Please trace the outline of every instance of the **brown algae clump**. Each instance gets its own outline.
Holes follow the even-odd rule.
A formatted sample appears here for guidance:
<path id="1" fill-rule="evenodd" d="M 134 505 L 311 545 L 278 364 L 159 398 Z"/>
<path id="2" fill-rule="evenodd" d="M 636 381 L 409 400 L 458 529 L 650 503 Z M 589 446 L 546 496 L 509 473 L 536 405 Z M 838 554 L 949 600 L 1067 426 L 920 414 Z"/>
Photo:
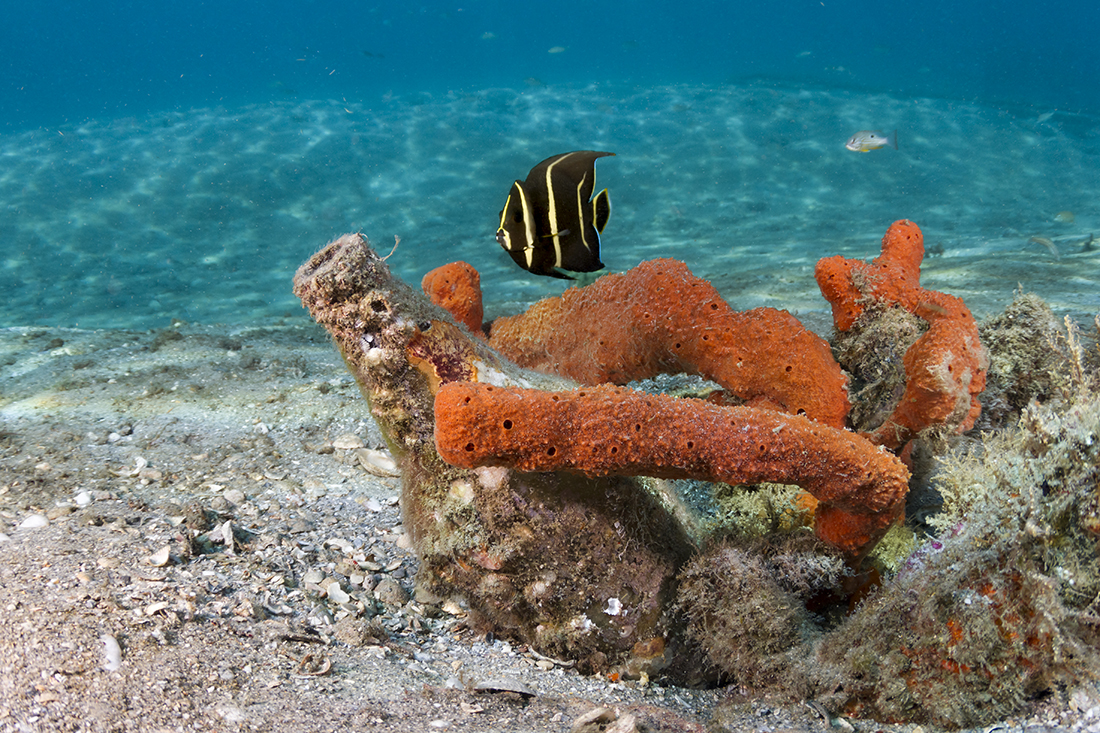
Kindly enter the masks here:
<path id="1" fill-rule="evenodd" d="M 954 727 L 988 724 L 1020 711 L 1028 699 L 1096 675 L 1100 642 L 1100 495 L 1100 401 L 1095 392 L 1096 380 L 1071 361 L 1059 378 L 1077 384 L 1067 399 L 1027 407 L 1017 427 L 986 438 L 976 449 L 945 461 L 937 486 L 944 498 L 944 511 L 929 521 L 941 531 L 910 556 L 894 579 L 860 608 L 845 624 L 819 642 L 816 662 L 822 665 L 819 696 L 839 712 Z M 1072 327 L 1063 339 L 1069 354 L 1084 355 Z"/>

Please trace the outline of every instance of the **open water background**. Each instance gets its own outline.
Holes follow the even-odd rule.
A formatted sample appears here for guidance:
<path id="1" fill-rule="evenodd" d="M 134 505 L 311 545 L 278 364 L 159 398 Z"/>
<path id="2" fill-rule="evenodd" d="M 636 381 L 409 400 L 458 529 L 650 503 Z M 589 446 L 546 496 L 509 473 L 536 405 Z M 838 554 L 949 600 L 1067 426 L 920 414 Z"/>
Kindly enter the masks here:
<path id="1" fill-rule="evenodd" d="M 870 258 L 890 221 L 907 217 L 923 225 L 932 251 L 925 268 L 928 284 L 963 295 L 980 315 L 1003 308 L 1017 284 L 1040 293 L 1061 310 L 1086 314 L 1100 309 L 1098 257 L 1085 243 L 1100 225 L 1100 8 L 1096 3 L 926 2 L 909 6 L 815 0 L 777 4 L 636 2 L 472 3 L 210 2 L 178 3 L 84 2 L 10 4 L 0 31 L 0 288 L 6 294 L 0 324 L 143 328 L 167 325 L 174 318 L 203 322 L 249 322 L 304 318 L 288 289 L 295 266 L 331 238 L 359 228 L 387 251 L 395 234 L 404 242 L 392 262 L 412 282 L 436 265 L 462 257 L 482 270 L 490 315 L 513 310 L 564 286 L 517 270 L 491 238 L 508 186 L 542 158 L 568 149 L 597 148 L 619 153 L 598 163 L 599 184 L 609 186 L 615 211 L 604 237 L 604 262 L 617 271 L 653 255 L 683 258 L 740 308 L 768 304 L 804 312 L 826 309 L 812 281 L 813 261 L 831 253 Z M 844 150 L 843 143 L 856 129 L 897 127 L 901 148 L 860 155 Z"/>

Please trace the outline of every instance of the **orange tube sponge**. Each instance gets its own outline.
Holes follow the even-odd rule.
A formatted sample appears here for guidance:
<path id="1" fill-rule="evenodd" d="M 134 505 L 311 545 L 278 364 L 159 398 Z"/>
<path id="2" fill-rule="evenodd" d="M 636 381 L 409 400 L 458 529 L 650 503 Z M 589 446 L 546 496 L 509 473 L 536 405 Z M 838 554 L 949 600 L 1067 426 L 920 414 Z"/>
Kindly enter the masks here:
<path id="1" fill-rule="evenodd" d="M 799 485 L 819 500 L 814 529 L 818 536 L 856 560 L 878 541 L 903 511 L 909 473 L 899 459 L 852 432 L 826 426 L 801 416 L 747 407 L 718 406 L 705 401 L 647 394 L 607 385 L 564 392 L 495 387 L 481 383 L 455 382 L 442 386 L 435 399 L 435 444 L 442 459 L 459 467 L 503 466 L 529 472 L 572 471 L 590 476 L 644 475 L 668 478 L 692 478 L 736 484 L 766 481 Z"/>
<path id="2" fill-rule="evenodd" d="M 473 334 L 483 337 L 483 308 L 479 274 L 473 266 L 463 261 L 457 261 L 434 269 L 426 274 L 422 280 L 421 287 L 432 302 L 448 311 L 458 322 L 466 326 Z"/>
<path id="3" fill-rule="evenodd" d="M 742 313 L 733 310 L 710 283 L 693 275 L 684 263 L 667 258 L 645 262 L 622 275 L 607 275 L 585 288 L 568 290 L 561 296 L 540 301 L 523 314 L 494 320 L 490 334 L 490 345 L 521 366 L 569 377 L 583 384 L 624 383 L 665 373 L 690 372 L 714 381 L 750 405 L 784 409 L 836 427 L 844 426 L 849 407 L 845 377 L 825 341 L 802 326 L 791 314 L 766 307 Z"/>
<path id="4" fill-rule="evenodd" d="M 815 269 L 815 277 L 824 296 L 832 305 L 835 328 L 840 331 L 848 331 L 870 306 L 901 307 L 928 322 L 929 328 L 907 351 L 903 360 L 906 378 L 905 392 L 895 410 L 885 422 L 870 435 L 873 440 L 892 449 L 900 448 L 915 434 L 928 427 L 942 426 L 961 432 L 971 428 L 980 412 L 978 396 L 984 389 L 989 358 L 980 341 L 976 321 L 960 298 L 923 288 L 920 284 L 920 267 L 924 254 L 923 235 L 915 223 L 902 219 L 890 226 L 883 239 L 882 254 L 870 263 L 836 256 L 820 260 Z"/>

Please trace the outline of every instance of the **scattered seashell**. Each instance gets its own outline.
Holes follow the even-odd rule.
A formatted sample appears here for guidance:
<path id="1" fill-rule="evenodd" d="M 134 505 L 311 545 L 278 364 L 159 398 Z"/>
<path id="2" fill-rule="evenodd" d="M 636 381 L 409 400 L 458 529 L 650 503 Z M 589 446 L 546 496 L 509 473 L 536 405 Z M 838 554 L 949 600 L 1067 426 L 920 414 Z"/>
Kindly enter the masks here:
<path id="1" fill-rule="evenodd" d="M 105 569 L 114 569 L 120 566 L 121 562 L 118 558 L 108 557 L 101 557 L 103 558 L 98 558 L 96 562 L 98 567 Z"/>
<path id="2" fill-rule="evenodd" d="M 529 653 L 540 662 L 547 662 L 555 666 L 566 668 L 572 668 L 575 664 L 575 660 L 562 660 L 546 656 L 533 649 L 528 649 Z"/>
<path id="3" fill-rule="evenodd" d="M 152 616 L 169 607 L 170 603 L 161 601 L 151 604 L 145 607 L 144 612 L 146 616 Z"/>
<path id="4" fill-rule="evenodd" d="M 441 610 L 453 616 L 459 617 L 463 617 L 467 615 L 466 610 L 461 607 L 457 602 L 452 599 L 447 599 L 441 606 Z"/>
<path id="5" fill-rule="evenodd" d="M 145 468 L 137 472 L 137 476 L 143 482 L 149 482 L 162 480 L 164 472 L 154 469 Z"/>
<path id="6" fill-rule="evenodd" d="M 280 601 L 272 599 L 270 592 L 265 592 L 264 599 L 262 606 L 265 610 L 274 615 L 289 615 L 293 613 L 293 609 Z"/>
<path id="7" fill-rule="evenodd" d="M 367 472 L 380 477 L 393 478 L 400 478 L 396 463 L 392 457 L 381 451 L 365 448 L 361 448 L 354 450 L 360 465 Z"/>
<path id="8" fill-rule="evenodd" d="M 228 520 L 216 530 L 219 534 L 225 547 L 225 552 L 231 555 L 235 554 L 233 529 L 231 520 Z"/>
<path id="9" fill-rule="evenodd" d="M 351 554 L 354 550 L 353 545 L 346 539 L 337 537 L 326 540 L 324 544 L 330 547 L 334 547 L 346 554 Z"/>
<path id="10" fill-rule="evenodd" d="M 364 443 L 357 435 L 350 433 L 345 433 L 334 439 L 332 444 L 334 448 L 341 450 L 352 450 L 365 447 Z"/>
<path id="11" fill-rule="evenodd" d="M 600 730 L 606 733 L 637 733 L 639 730 L 635 716 L 629 713 L 621 713 L 616 709 L 601 707 L 592 710 L 574 720 L 573 724 L 570 729 L 570 733 L 595 733 Z"/>
<path id="12" fill-rule="evenodd" d="M 115 637 L 109 634 L 105 634 L 99 637 L 105 648 L 104 650 L 105 658 L 103 668 L 109 672 L 117 671 L 121 666 L 121 649 Z"/>
<path id="13" fill-rule="evenodd" d="M 615 720 L 618 717 L 615 711 L 606 707 L 599 707 L 591 710 L 575 719 L 571 729 L 575 731 L 588 725 L 605 725 Z"/>
<path id="14" fill-rule="evenodd" d="M 163 567 L 169 563 L 170 559 L 170 548 L 167 544 L 155 553 L 147 557 L 146 562 L 154 567 Z"/>
<path id="15" fill-rule="evenodd" d="M 613 597 L 608 599 L 607 604 L 607 608 L 604 609 L 604 613 L 610 616 L 617 616 L 621 614 L 623 610 L 623 606 L 621 602 L 618 598 Z"/>
<path id="16" fill-rule="evenodd" d="M 522 695 L 526 697 L 534 697 L 538 694 L 519 680 L 513 677 L 505 675 L 504 676 L 489 678 L 474 685 L 472 690 L 482 692 L 510 692 Z"/>
<path id="17" fill-rule="evenodd" d="M 21 529 L 27 529 L 44 527 L 48 525 L 49 521 L 45 515 L 39 514 L 30 514 L 17 527 Z"/>
<path id="18" fill-rule="evenodd" d="M 93 499 L 90 493 L 86 491 L 82 491 L 74 497 L 74 503 L 79 507 L 85 507 L 92 503 Z"/>
<path id="19" fill-rule="evenodd" d="M 339 582 L 333 580 L 326 588 L 327 594 L 329 599 L 338 604 L 348 603 L 351 599 L 349 595 L 341 588 Z"/>
<path id="20" fill-rule="evenodd" d="M 1075 222 L 1075 216 L 1073 212 L 1068 210 L 1062 210 L 1053 216 L 1054 221 L 1061 223 L 1071 224 Z"/>

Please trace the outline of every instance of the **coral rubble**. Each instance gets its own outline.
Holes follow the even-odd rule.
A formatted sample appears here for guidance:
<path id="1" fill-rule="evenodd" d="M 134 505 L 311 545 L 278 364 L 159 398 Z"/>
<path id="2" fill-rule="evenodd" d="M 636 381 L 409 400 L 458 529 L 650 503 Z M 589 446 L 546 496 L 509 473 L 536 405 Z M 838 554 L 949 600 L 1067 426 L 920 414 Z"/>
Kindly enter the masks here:
<path id="1" fill-rule="evenodd" d="M 1100 540 L 1100 400 L 1089 389 L 1067 403 L 1029 407 L 1018 428 L 987 439 L 980 449 L 950 460 L 938 483 L 948 506 L 938 522 L 943 531 L 912 554 L 897 575 L 840 628 L 820 640 L 815 658 L 819 697 L 840 712 L 874 718 L 926 722 L 947 727 L 986 725 L 1020 711 L 1028 699 L 1095 677 L 1100 669 L 1100 572 L 1097 565 Z"/>
<path id="2" fill-rule="evenodd" d="M 836 256 L 819 260 L 814 274 L 825 298 L 832 304 L 835 328 L 842 333 L 856 327 L 868 327 L 863 319 L 874 318 L 886 308 L 899 307 L 926 321 L 929 327 L 906 351 L 904 357 L 905 389 L 894 410 L 870 435 L 876 441 L 892 449 L 899 448 L 927 427 L 962 432 L 972 427 L 981 409 L 978 397 L 985 385 L 988 357 L 980 339 L 976 322 L 960 298 L 924 288 L 920 285 L 920 266 L 924 254 L 923 235 L 915 223 L 901 219 L 890 226 L 883 239 L 882 254 L 869 263 Z"/>
<path id="3" fill-rule="evenodd" d="M 759 408 L 722 406 L 606 385 L 572 391 L 546 391 L 457 382 L 441 387 L 435 402 L 437 448 L 446 462 L 465 467 L 504 466 L 525 471 L 576 471 L 590 476 L 643 475 L 671 478 L 695 478 L 731 484 L 750 484 L 764 481 L 800 485 L 820 501 L 815 514 L 816 535 L 849 556 L 858 558 L 882 537 L 903 510 L 909 472 L 897 458 L 854 433 L 822 425 L 804 417 Z"/>

